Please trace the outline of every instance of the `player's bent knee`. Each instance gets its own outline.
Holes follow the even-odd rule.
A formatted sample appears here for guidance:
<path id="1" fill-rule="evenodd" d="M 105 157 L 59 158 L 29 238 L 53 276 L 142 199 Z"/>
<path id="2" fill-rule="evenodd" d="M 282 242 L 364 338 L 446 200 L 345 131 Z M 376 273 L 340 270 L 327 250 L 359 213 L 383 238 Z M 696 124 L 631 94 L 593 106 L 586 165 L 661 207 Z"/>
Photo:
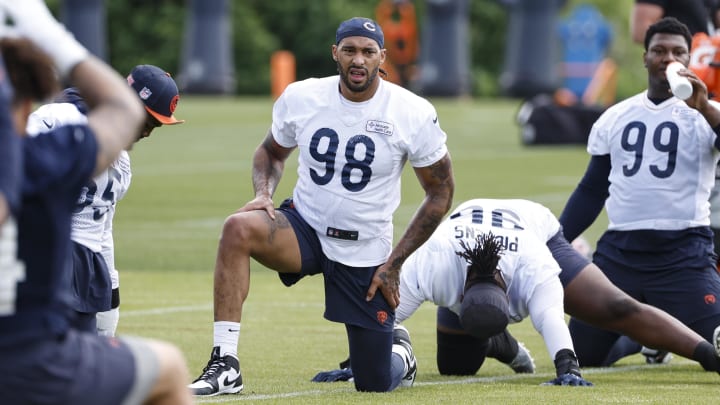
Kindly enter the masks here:
<path id="1" fill-rule="evenodd" d="M 481 340 L 466 334 L 462 335 L 447 333 L 437 330 L 437 364 L 438 370 L 441 375 L 475 375 L 486 359 L 487 343 L 483 344 Z"/>
<path id="2" fill-rule="evenodd" d="M 608 317 L 611 319 L 621 320 L 629 317 L 641 311 L 641 305 L 638 301 L 623 293 L 616 295 L 613 299 L 609 301 L 607 305 Z"/>

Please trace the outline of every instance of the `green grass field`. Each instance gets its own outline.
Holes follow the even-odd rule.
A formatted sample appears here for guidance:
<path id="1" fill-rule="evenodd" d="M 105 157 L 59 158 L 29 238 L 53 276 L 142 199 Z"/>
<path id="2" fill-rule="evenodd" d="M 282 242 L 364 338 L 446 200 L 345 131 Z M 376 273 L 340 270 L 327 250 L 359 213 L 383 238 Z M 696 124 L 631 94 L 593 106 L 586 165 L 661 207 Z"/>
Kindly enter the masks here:
<path id="1" fill-rule="evenodd" d="M 186 357 L 190 373 L 195 378 L 207 361 L 212 344 L 212 277 L 216 247 L 224 218 L 253 197 L 250 176 L 252 154 L 266 132 L 271 120 L 271 99 L 184 97 L 175 115 L 188 121 L 184 125 L 161 128 L 131 151 L 134 176 L 129 194 L 119 205 L 115 222 L 116 261 L 121 274 L 122 300 L 119 333 L 159 338 L 178 344 Z M 420 367 L 414 387 L 385 394 L 356 393 L 351 383 L 318 384 L 309 381 L 316 372 L 335 367 L 347 354 L 344 326 L 323 320 L 322 277 L 307 278 L 292 288 L 284 288 L 274 272 L 254 264 L 249 298 L 245 306 L 239 349 L 245 389 L 242 394 L 197 400 L 201 403 L 370 403 L 414 404 L 438 403 L 601 403 L 704 404 L 717 403 L 720 392 L 720 375 L 703 372 L 698 364 L 676 356 L 670 365 L 646 366 L 642 355 L 631 356 L 609 369 L 585 369 L 585 377 L 597 385 L 593 388 L 547 387 L 538 385 L 554 377 L 554 369 L 543 342 L 528 319 L 510 329 L 531 351 L 538 367 L 537 374 L 517 376 L 506 366 L 490 358 L 474 378 L 452 378 L 440 376 L 435 365 L 435 308 L 426 302 L 407 323 Z M 541 202 L 558 214 L 583 172 L 588 158 L 582 146 L 528 148 L 521 144 L 515 118 L 519 101 L 433 100 L 448 138 L 456 179 L 455 204 L 475 197 L 526 198 Z M 421 198 L 421 189 L 409 167 L 405 172 L 402 202 L 395 216 L 396 236 L 403 230 Z M 296 174 L 293 154 L 275 198 L 276 203 L 290 195 Z M 607 222 L 603 215 L 585 235 L 592 242 L 600 235 Z"/>

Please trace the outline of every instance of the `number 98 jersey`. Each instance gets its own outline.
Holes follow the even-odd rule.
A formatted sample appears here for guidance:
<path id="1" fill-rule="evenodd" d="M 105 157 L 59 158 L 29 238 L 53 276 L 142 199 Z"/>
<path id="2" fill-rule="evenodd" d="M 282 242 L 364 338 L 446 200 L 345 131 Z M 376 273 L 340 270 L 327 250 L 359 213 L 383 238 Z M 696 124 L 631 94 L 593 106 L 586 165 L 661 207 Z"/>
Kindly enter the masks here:
<path id="1" fill-rule="evenodd" d="M 709 196 L 715 180 L 715 169 L 718 159 L 718 152 L 715 147 L 716 135 L 708 122 L 698 111 L 687 106 L 683 100 L 672 97 L 657 105 L 648 99 L 647 92 L 642 92 L 609 108 L 595 123 L 589 136 L 587 150 L 592 155 L 610 155 L 611 165 L 609 195 L 606 206 L 610 230 L 636 230 L 640 229 L 673 230 L 709 225 Z M 711 101 L 715 108 L 720 107 L 718 103 Z"/>
<path id="2" fill-rule="evenodd" d="M 369 101 L 357 103 L 348 101 L 339 92 L 339 75 L 317 79 L 310 79 L 290 84 L 273 106 L 272 134 L 277 143 L 284 147 L 297 147 L 299 151 L 298 162 L 298 179 L 293 194 L 294 205 L 306 222 L 317 231 L 325 254 L 331 259 L 352 266 L 361 267 L 378 265 L 384 262 L 390 253 L 393 233 L 392 216 L 400 201 L 400 180 L 403 167 L 407 160 L 414 167 L 426 167 L 440 160 L 447 152 L 446 135 L 440 127 L 434 107 L 426 100 L 400 87 L 376 77 L 380 84 L 376 93 Z"/>

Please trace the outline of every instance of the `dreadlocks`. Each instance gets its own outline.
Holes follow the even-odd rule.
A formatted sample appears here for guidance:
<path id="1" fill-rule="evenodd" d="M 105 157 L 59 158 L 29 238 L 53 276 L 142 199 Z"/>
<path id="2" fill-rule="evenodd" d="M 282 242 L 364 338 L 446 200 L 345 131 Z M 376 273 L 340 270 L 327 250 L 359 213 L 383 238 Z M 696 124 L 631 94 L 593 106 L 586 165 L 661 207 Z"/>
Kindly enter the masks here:
<path id="1" fill-rule="evenodd" d="M 456 254 L 464 258 L 468 263 L 465 290 L 475 284 L 482 282 L 489 282 L 497 284 L 495 277 L 498 267 L 499 260 L 504 248 L 502 244 L 497 240 L 491 231 L 486 234 L 481 234 L 476 237 L 476 243 L 473 248 L 463 240 L 460 241 L 460 245 L 463 251 L 457 251 Z"/>

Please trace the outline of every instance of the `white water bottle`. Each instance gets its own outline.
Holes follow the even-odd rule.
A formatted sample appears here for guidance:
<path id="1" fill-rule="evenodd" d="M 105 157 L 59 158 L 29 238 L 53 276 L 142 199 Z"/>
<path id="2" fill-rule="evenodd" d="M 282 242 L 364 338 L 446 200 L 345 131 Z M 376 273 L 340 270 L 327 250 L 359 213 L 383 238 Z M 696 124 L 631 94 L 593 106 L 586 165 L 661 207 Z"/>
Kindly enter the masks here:
<path id="1" fill-rule="evenodd" d="M 688 99 L 692 95 L 693 91 L 692 85 L 686 77 L 678 75 L 677 71 L 686 67 L 679 62 L 671 62 L 666 69 L 666 76 L 673 94 L 678 98 L 684 100 Z"/>

